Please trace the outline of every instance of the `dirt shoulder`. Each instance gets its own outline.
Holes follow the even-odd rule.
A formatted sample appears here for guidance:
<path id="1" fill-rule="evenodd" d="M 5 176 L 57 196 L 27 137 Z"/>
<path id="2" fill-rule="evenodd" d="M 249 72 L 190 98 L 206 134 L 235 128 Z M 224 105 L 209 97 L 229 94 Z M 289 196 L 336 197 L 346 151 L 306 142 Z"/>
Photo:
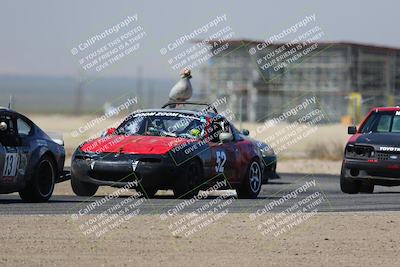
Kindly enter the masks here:
<path id="1" fill-rule="evenodd" d="M 157 215 L 140 216 L 134 217 L 99 238 L 84 236 L 70 216 L 0 216 L 0 235 L 2 247 L 0 251 L 0 266 L 219 266 L 224 265 L 241 266 L 392 266 L 397 260 L 400 241 L 397 237 L 400 224 L 400 213 L 331 213 L 317 214 L 285 234 L 278 236 L 262 236 L 254 223 L 249 220 L 248 214 L 229 214 L 190 237 L 174 236 L 169 232 L 168 227 Z"/>
<path id="2" fill-rule="evenodd" d="M 291 159 L 279 160 L 278 158 L 277 169 L 277 173 L 294 173 L 292 172 L 307 174 L 319 174 L 340 175 L 342 161 L 331 161 L 327 160 L 309 159 Z"/>

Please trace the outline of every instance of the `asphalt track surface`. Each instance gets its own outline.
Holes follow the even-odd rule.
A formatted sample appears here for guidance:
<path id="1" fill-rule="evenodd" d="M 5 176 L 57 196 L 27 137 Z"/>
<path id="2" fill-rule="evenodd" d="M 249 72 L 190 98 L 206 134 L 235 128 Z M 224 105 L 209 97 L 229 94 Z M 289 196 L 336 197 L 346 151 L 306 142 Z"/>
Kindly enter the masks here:
<path id="1" fill-rule="evenodd" d="M 312 195 L 322 197 L 323 201 L 318 204 L 318 212 L 345 212 L 368 211 L 400 211 L 400 187 L 386 187 L 376 186 L 373 194 L 363 194 L 349 195 L 341 192 L 339 186 L 339 177 L 332 175 L 323 175 L 281 174 L 281 179 L 271 181 L 270 183 L 263 186 L 258 199 L 253 200 L 247 199 L 233 199 L 229 206 L 229 213 L 253 213 L 264 208 L 272 202 L 277 204 L 268 212 L 279 212 L 284 211 L 300 201 Z M 96 201 L 101 201 L 105 197 L 100 195 L 89 198 L 66 195 L 53 195 L 48 203 L 23 203 L 17 194 L 12 194 L 8 195 L 0 195 L 0 215 L 29 215 L 76 214 L 83 211 L 87 207 L 91 205 Z M 154 199 L 142 199 L 140 206 L 140 214 L 161 214 L 166 213 L 181 205 L 186 200 L 176 199 L 172 195 L 166 195 L 158 196 Z M 178 212 L 183 213 L 197 211 L 208 203 L 215 201 L 221 195 L 230 195 L 234 196 L 234 191 L 220 191 L 219 193 L 209 196 L 205 199 L 201 199 L 184 206 L 186 207 Z M 125 199 L 129 198 L 129 196 L 124 196 L 111 199 L 91 210 L 88 214 L 98 214 L 108 210 Z M 288 200 L 287 196 L 295 190 L 305 185 L 309 185 L 307 189 L 301 192 L 297 190 L 296 198 L 290 197 Z M 315 180 L 315 185 L 310 186 L 313 180 Z M 140 200 L 132 199 L 133 203 Z M 282 201 L 285 196 L 286 200 Z"/>

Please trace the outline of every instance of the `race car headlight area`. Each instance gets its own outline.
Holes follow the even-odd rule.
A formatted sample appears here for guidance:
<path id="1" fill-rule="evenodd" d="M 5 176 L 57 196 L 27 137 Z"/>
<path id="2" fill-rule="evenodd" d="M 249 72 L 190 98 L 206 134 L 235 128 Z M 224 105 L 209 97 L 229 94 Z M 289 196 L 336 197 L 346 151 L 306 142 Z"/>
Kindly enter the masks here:
<path id="1" fill-rule="evenodd" d="M 79 146 L 75 151 L 73 155 L 72 156 L 72 160 L 84 160 L 89 162 L 93 160 L 96 160 L 100 158 L 100 156 L 98 153 L 88 152 L 82 151 Z"/>
<path id="2" fill-rule="evenodd" d="M 371 146 L 366 146 L 349 144 L 346 147 L 345 154 L 346 158 L 357 159 L 365 159 L 374 158 L 375 156 L 375 152 L 373 147 Z"/>
<path id="3" fill-rule="evenodd" d="M 270 157 L 275 155 L 275 153 L 273 149 L 271 148 L 273 147 L 266 146 L 265 147 L 261 149 L 262 157 Z"/>

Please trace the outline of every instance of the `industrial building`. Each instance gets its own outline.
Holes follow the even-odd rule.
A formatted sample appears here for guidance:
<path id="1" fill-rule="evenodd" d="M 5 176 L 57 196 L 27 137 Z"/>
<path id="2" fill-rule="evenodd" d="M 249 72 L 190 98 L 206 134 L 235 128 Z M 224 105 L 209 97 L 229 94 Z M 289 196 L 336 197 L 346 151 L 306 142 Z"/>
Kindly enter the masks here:
<path id="1" fill-rule="evenodd" d="M 232 110 L 244 120 L 251 121 L 261 121 L 277 115 L 289 108 L 294 99 L 309 95 L 317 97 L 320 107 L 330 115 L 328 120 L 334 122 L 350 115 L 354 121 L 359 121 L 366 111 L 375 106 L 396 105 L 400 100 L 397 96 L 400 89 L 400 49 L 366 44 L 343 42 L 323 42 L 309 43 L 296 51 L 297 44 L 273 43 L 259 50 L 261 42 L 245 40 L 231 40 L 228 47 L 224 52 L 214 56 L 201 68 L 202 83 L 200 97 L 212 100 L 218 97 L 227 96 Z M 210 49 L 218 49 L 218 45 Z M 308 50 L 308 53 L 302 52 Z"/>

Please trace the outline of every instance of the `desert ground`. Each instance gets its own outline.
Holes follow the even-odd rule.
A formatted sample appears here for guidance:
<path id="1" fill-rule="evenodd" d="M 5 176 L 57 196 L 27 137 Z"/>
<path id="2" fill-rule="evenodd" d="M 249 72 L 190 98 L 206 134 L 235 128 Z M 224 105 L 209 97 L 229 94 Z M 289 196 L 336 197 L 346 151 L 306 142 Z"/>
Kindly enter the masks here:
<path id="1" fill-rule="evenodd" d="M 400 244 L 397 230 L 400 226 L 400 213 L 325 213 L 315 215 L 294 230 L 276 237 L 271 236 L 267 237 L 263 236 L 250 221 L 247 214 L 228 214 L 217 223 L 190 237 L 176 236 L 171 234 L 166 226 L 161 224 L 158 216 L 144 215 L 132 218 L 121 226 L 97 239 L 85 237 L 71 220 L 70 216 L 0 216 L 1 236 L 0 266 L 181 266 L 379 266 L 391 266 L 398 261 L 398 248 Z"/>

